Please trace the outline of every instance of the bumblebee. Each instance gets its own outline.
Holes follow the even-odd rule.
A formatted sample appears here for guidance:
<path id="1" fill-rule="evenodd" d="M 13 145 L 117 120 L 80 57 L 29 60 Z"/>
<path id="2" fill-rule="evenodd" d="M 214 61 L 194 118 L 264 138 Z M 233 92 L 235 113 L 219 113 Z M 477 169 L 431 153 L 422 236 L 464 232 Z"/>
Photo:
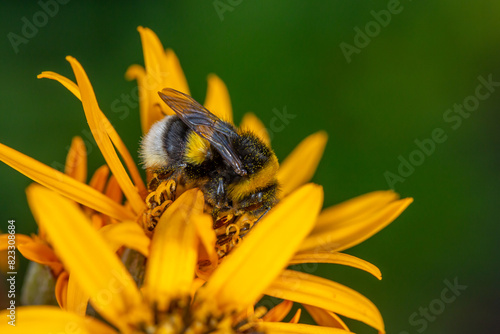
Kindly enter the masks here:
<path id="1" fill-rule="evenodd" d="M 145 168 L 167 180 L 173 178 L 188 188 L 198 187 L 204 194 L 206 203 L 215 219 L 220 216 L 231 214 L 238 216 L 246 213 L 257 219 L 269 211 L 277 202 L 278 184 L 276 174 L 279 166 L 277 158 L 272 149 L 250 131 L 238 130 L 231 124 L 220 119 L 188 95 L 167 87 L 158 93 L 162 100 L 174 111 L 175 115 L 167 116 L 154 124 L 142 141 L 140 154 Z"/>

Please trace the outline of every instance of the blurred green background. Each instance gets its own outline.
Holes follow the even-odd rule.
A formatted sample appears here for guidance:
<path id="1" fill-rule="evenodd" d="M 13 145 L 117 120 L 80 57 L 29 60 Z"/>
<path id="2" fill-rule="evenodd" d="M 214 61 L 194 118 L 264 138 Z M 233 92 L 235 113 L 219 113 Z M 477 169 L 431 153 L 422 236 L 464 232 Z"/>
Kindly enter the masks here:
<path id="1" fill-rule="evenodd" d="M 80 102 L 56 82 L 35 79 L 41 71 L 50 70 L 75 78 L 64 56 L 72 55 L 82 63 L 92 82 L 100 105 L 132 152 L 137 152 L 140 135 L 138 108 L 130 108 L 130 114 L 124 119 L 110 107 L 125 94 L 130 94 L 137 83 L 124 80 L 124 73 L 130 64 L 144 64 L 137 25 L 153 28 L 166 47 L 173 48 L 180 59 L 194 98 L 204 101 L 207 74 L 214 72 L 224 80 L 229 89 L 237 123 L 246 111 L 254 111 L 267 125 L 274 116 L 273 109 L 284 110 L 296 116 L 281 132 L 273 134 L 273 147 L 281 160 L 306 136 L 321 129 L 328 131 L 329 139 L 323 159 L 313 180 L 325 187 L 325 207 L 370 191 L 390 188 L 385 172 L 397 174 L 401 159 L 416 159 L 419 166 L 392 187 L 404 197 L 415 197 L 415 202 L 394 223 L 372 238 L 346 252 L 372 262 L 382 270 L 384 278 L 380 282 L 360 270 L 334 265 L 322 266 L 315 272 L 349 286 L 370 298 L 379 308 L 384 317 L 388 333 L 493 333 L 499 324 L 500 298 L 498 259 L 499 222 L 498 218 L 499 158 L 498 111 L 500 104 L 500 89 L 493 87 L 489 97 L 480 101 L 458 127 L 457 113 L 451 123 L 443 118 L 454 104 L 473 103 L 480 76 L 500 82 L 500 1 L 475 1 L 381 1 L 359 2 L 333 1 L 217 1 L 208 1 L 118 2 L 74 1 L 59 5 L 58 12 L 16 51 L 7 37 L 10 32 L 22 36 L 23 17 L 31 22 L 42 8 L 37 2 L 1 2 L 0 9 L 1 43 L 0 50 L 0 142 L 48 164 L 63 163 L 72 136 L 89 134 Z M 23 191 L 31 180 L 0 163 L 0 227 L 4 230 L 8 219 L 16 219 L 19 234 L 36 231 Z M 415 141 L 429 139 L 436 128 L 442 128 L 447 139 L 421 161 Z M 447 281 L 467 286 L 452 303 L 439 302 Z M 92 172 L 105 161 L 94 145 L 89 155 L 89 167 Z M 367 333 L 375 332 L 361 323 L 348 321 L 352 331 Z M 341 47 L 357 50 L 346 56 Z"/>

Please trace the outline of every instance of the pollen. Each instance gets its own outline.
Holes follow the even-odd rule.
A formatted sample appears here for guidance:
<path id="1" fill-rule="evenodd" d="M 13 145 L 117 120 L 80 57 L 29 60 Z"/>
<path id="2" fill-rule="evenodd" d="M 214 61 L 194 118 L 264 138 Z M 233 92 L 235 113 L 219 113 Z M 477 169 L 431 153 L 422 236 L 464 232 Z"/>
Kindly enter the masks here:
<path id="1" fill-rule="evenodd" d="M 151 174 L 148 184 L 149 193 L 146 198 L 145 201 L 147 207 L 143 212 L 138 221 L 147 235 L 152 235 L 155 228 L 163 214 L 174 201 L 184 192 L 191 187 L 182 180 L 175 176 L 173 172 L 160 170 Z M 199 270 L 207 274 L 211 273 L 218 265 L 222 260 L 226 256 L 241 242 L 243 237 L 248 233 L 255 223 L 256 219 L 251 216 L 245 215 L 239 216 L 232 213 L 227 213 L 221 215 L 214 219 L 212 226 L 216 236 L 215 249 L 216 258 L 199 260 L 198 265 Z M 208 212 L 211 210 L 210 206 L 206 206 L 204 211 Z"/>
<path id="2" fill-rule="evenodd" d="M 177 198 L 189 187 L 182 182 L 178 182 L 175 177 L 168 173 L 166 174 L 159 172 L 153 174 L 151 180 L 148 185 L 149 193 L 145 200 L 147 208 L 141 217 L 140 223 L 146 232 L 152 232 L 157 224 L 162 214 L 170 205 Z M 245 235 L 251 230 L 257 219 L 248 215 L 240 216 L 229 213 L 218 217 L 213 221 L 213 226 L 216 236 L 216 241 L 215 248 L 219 261 L 231 252 L 242 240 Z M 206 267 L 212 266 L 212 263 L 203 264 L 203 261 L 198 264 L 202 270 Z M 205 210 L 210 211 L 210 207 Z"/>
<path id="3" fill-rule="evenodd" d="M 219 259 L 221 259 L 227 255 L 240 243 L 242 239 L 251 229 L 257 220 L 246 215 L 236 217 L 230 214 L 217 220 L 214 224 L 214 228 L 217 238 L 216 245 L 216 249 Z"/>
<path id="4" fill-rule="evenodd" d="M 215 306 L 212 302 L 196 303 L 193 304 L 190 298 L 179 298 L 171 301 L 169 306 L 165 311 L 155 310 L 155 325 L 144 326 L 141 330 L 144 333 L 188 333 L 192 334 L 211 333 L 221 333 L 233 334 L 249 333 L 257 333 L 256 325 L 267 312 L 266 307 L 260 307 L 255 310 L 249 310 L 239 313 L 233 311 L 222 313 Z"/>
<path id="5" fill-rule="evenodd" d="M 150 190 L 150 192 L 145 200 L 147 207 L 143 213 L 140 222 L 145 231 L 151 231 L 153 230 L 162 214 L 175 199 L 175 195 L 177 186 L 176 180 L 170 179 L 155 184 L 155 188 Z M 155 173 L 153 176 L 153 180 L 158 180 L 159 176 Z"/>

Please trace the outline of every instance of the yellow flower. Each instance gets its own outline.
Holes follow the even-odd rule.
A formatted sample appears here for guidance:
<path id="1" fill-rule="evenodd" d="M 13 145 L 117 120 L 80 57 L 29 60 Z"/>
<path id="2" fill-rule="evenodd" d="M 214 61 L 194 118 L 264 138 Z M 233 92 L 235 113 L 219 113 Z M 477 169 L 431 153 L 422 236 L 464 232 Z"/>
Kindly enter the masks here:
<path id="1" fill-rule="evenodd" d="M 338 240 L 345 232 L 347 245 L 343 245 L 342 250 L 353 246 L 365 240 L 390 223 L 411 203 L 412 199 L 398 200 L 398 195 L 389 190 L 369 194 L 348 202 L 336 209 L 326 209 L 317 226 L 302 248 L 305 251 L 309 250 L 338 251 L 336 244 L 345 240 Z M 165 50 L 156 34 L 148 28 L 139 27 L 144 52 L 145 68 L 139 65 L 132 65 L 125 75 L 130 79 L 137 79 L 140 93 L 140 108 L 143 133 L 146 133 L 154 122 L 162 118 L 164 114 L 174 114 L 162 101 L 156 92 L 165 86 L 190 94 L 182 69 L 174 52 L 169 49 Z M 287 195 L 311 179 L 322 156 L 327 139 L 327 134 L 321 131 L 304 139 L 290 155 L 281 163 L 278 175 L 283 196 Z M 232 122 L 233 116 L 228 90 L 223 81 L 212 73 L 208 78 L 208 87 L 204 106 L 222 119 Z M 217 235 L 217 246 L 220 258 L 230 251 L 239 240 L 237 232 L 245 233 L 248 223 L 244 218 L 230 224 L 222 221 L 215 226 Z M 252 113 L 246 113 L 239 127 L 255 132 L 266 143 L 270 143 L 269 136 L 263 123 Z M 373 215 L 368 215 L 370 209 Z M 366 219 L 361 218 L 366 214 Z"/>
<path id="2" fill-rule="evenodd" d="M 306 138 L 281 165 L 277 175 L 283 190 L 281 202 L 248 234 L 251 223 L 242 218 L 235 222 L 228 219 L 215 226 L 215 236 L 210 218 L 202 213 L 203 199 L 201 193 L 191 190 L 172 202 L 169 195 L 170 183 L 163 184 L 161 189 L 148 195 L 134 162 L 120 138 L 99 107 L 89 80 L 81 65 L 73 57 L 67 57 L 75 73 L 77 84 L 53 72 L 44 72 L 39 76 L 57 80 L 82 101 L 87 120 L 118 187 L 126 197 L 125 205 L 109 193 L 105 193 L 85 184 L 80 171 L 61 173 L 0 143 L 0 160 L 55 192 L 33 184 L 28 190 L 30 206 L 41 229 L 46 232 L 59 262 L 71 274 L 59 300 L 66 311 L 46 307 L 19 309 L 28 323 L 44 319 L 43 329 L 57 331 L 69 321 L 95 332 L 115 332 L 112 328 L 100 322 L 83 317 L 88 299 L 101 315 L 121 332 L 160 330 L 167 333 L 178 328 L 218 328 L 223 332 L 229 328 L 242 332 L 253 331 L 303 333 L 312 331 L 330 333 L 344 332 L 348 329 L 336 313 L 362 321 L 383 333 L 384 325 L 376 306 L 360 294 L 337 283 L 311 275 L 283 269 L 290 264 L 316 262 L 343 264 L 368 271 L 380 279 L 380 271 L 370 263 L 340 252 L 365 240 L 394 220 L 412 202 L 411 198 L 399 200 L 397 194 L 387 191 L 370 193 L 325 210 L 318 216 L 322 201 L 322 191 L 317 185 L 303 185 L 310 180 L 320 160 L 327 138 L 325 133 L 319 132 Z M 143 133 L 164 114 L 172 113 L 160 100 L 156 92 L 167 86 L 188 93 L 187 84 L 175 54 L 169 50 L 165 52 L 156 35 L 148 28 L 139 28 L 143 42 L 146 70 L 137 65 L 130 67 L 126 76 L 138 79 L 141 99 L 141 118 Z M 114 253 L 123 245 L 139 250 L 148 257 L 144 286 L 139 290 Z M 223 119 L 232 121 L 231 105 L 226 87 L 218 77 L 211 74 L 205 106 Z M 290 301 L 302 303 L 318 324 L 325 326 L 312 328 L 307 325 L 278 323 L 289 311 Z M 269 138 L 263 125 L 253 114 L 246 114 L 240 126 L 253 131 L 268 143 Z M 261 309 L 253 310 L 253 304 L 264 294 L 286 300 L 268 312 Z M 90 227 L 89 209 L 120 223 L 107 226 L 93 224 L 100 232 Z M 144 218 L 159 220 L 149 248 L 149 240 L 136 222 L 144 223 Z M 221 259 L 228 254 L 218 267 L 214 244 Z M 300 311 L 291 321 L 297 323 L 300 317 Z M 119 153 L 127 169 L 120 163 Z"/>
<path id="3" fill-rule="evenodd" d="M 281 305 L 266 315 L 263 309 L 252 310 L 254 303 L 267 291 L 294 291 L 298 299 L 306 296 L 311 307 L 323 307 L 320 303 L 327 303 L 330 308 L 350 308 L 356 316 L 369 323 L 380 323 L 380 316 L 373 304 L 353 291 L 336 285 L 328 281 L 288 270 L 283 271 L 301 241 L 312 228 L 322 204 L 322 188 L 316 185 L 309 184 L 300 188 L 281 202 L 224 261 L 202 288 L 194 276 L 197 248 L 202 239 L 198 232 L 211 225 L 211 217 L 203 213 L 204 200 L 201 191 L 194 189 L 186 192 L 170 206 L 159 221 L 152 243 L 143 287 L 139 290 L 123 265 L 101 235 L 90 226 L 89 220 L 73 202 L 44 187 L 32 184 L 27 191 L 35 216 L 52 241 L 52 245 L 75 281 L 68 286 L 68 295 L 74 297 L 67 311 L 47 306 L 21 307 L 17 309 L 18 328 L 13 329 L 5 321 L 0 324 L 2 332 L 17 330 L 41 333 L 71 329 L 85 333 L 179 333 L 185 331 L 192 333 L 216 332 L 223 333 L 277 332 L 301 333 L 308 332 L 331 333 L 348 333 L 344 330 L 300 324 L 278 323 L 274 320 L 284 317 L 278 313 L 287 313 L 287 304 Z M 93 306 L 110 325 L 84 315 L 85 305 L 78 293 L 88 296 Z M 326 297 L 339 295 L 336 301 Z M 5 310 L 0 316 L 4 317 L 9 313 Z M 191 293 L 193 289 L 197 292 L 192 299 Z"/>
<path id="4" fill-rule="evenodd" d="M 36 304 L 45 303 L 54 299 L 54 283 L 55 285 L 55 297 L 60 306 L 64 307 L 66 303 L 65 291 L 67 290 L 68 274 L 52 248 L 43 229 L 39 227 L 39 232 L 30 236 L 16 233 L 16 247 L 24 257 L 34 262 L 31 266 L 26 279 L 33 281 L 23 286 L 33 286 L 36 291 L 27 290 L 22 293 L 21 302 L 25 304 Z M 85 183 L 87 176 L 87 156 L 84 141 L 79 137 L 74 137 L 67 156 L 64 174 L 71 177 L 80 182 Z M 96 170 L 89 183 L 90 186 L 118 203 L 122 202 L 122 192 L 113 175 L 108 180 L 109 168 L 105 165 Z M 101 233 L 105 233 L 109 242 L 121 245 L 126 245 L 143 253 L 145 252 L 144 238 L 137 237 L 135 242 L 123 238 L 124 228 L 133 229 L 136 233 L 141 231 L 136 224 L 131 225 L 113 226 L 102 230 Z M 80 207 L 91 220 L 93 227 L 97 229 L 117 221 L 87 207 Z M 8 234 L 2 234 L 0 238 L 0 250 L 7 249 L 7 242 Z M 35 264 L 46 266 L 50 269 L 50 273 Z M 142 240 L 142 244 L 138 241 Z"/>

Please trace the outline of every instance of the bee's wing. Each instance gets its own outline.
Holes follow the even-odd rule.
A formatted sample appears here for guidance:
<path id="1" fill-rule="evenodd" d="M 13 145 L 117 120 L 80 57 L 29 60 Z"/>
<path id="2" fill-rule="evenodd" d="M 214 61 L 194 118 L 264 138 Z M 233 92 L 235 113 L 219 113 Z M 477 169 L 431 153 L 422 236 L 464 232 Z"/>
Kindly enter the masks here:
<path id="1" fill-rule="evenodd" d="M 212 146 L 219 152 L 224 159 L 235 171 L 239 175 L 246 175 L 246 171 L 243 167 L 241 161 L 234 150 L 229 139 L 238 135 L 233 128 L 206 109 L 191 97 L 174 89 L 166 88 L 158 93 L 161 98 L 177 115 L 187 126 L 199 135 L 209 141 Z"/>

